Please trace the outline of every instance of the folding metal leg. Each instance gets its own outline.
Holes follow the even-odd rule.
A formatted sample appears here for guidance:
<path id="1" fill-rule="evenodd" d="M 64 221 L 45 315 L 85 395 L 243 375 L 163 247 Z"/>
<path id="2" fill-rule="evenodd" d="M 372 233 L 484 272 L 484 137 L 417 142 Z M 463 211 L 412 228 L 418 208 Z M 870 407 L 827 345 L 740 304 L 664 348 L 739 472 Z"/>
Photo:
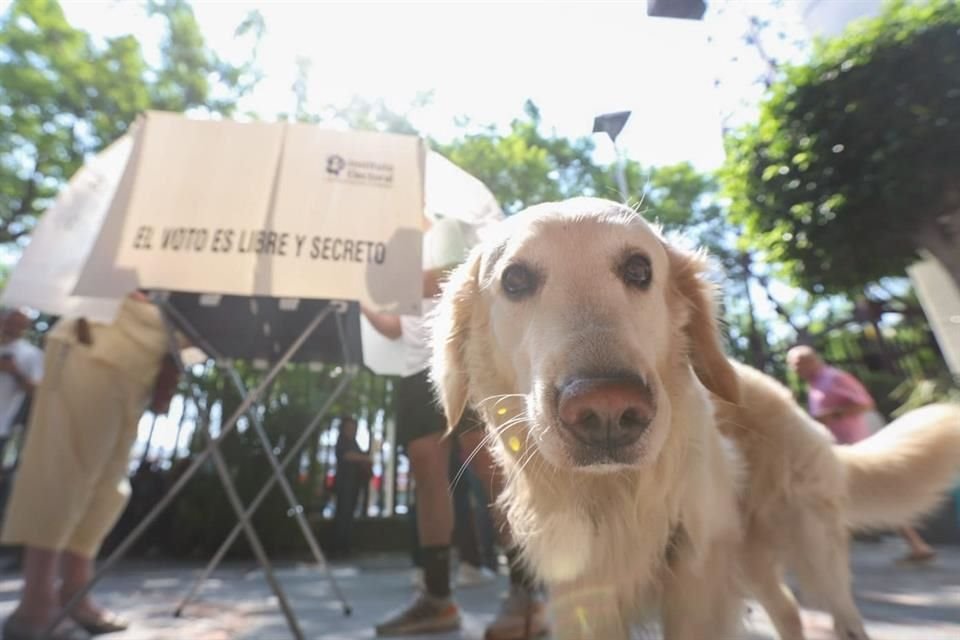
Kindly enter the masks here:
<path id="1" fill-rule="evenodd" d="M 352 611 L 329 568 L 327 562 L 285 475 L 284 470 L 299 452 L 321 423 L 322 419 L 353 375 L 352 370 L 342 378 L 315 418 L 303 431 L 282 461 L 277 461 L 268 437 L 256 412 L 251 412 L 250 419 L 273 468 L 273 476 L 261 490 L 247 509 L 245 516 L 250 519 L 275 484 L 279 483 L 298 523 L 317 565 L 323 569 L 335 595 L 341 603 L 345 615 L 350 615 Z M 181 615 L 184 608 L 195 596 L 199 589 L 217 567 L 242 530 L 242 523 L 235 526 L 174 612 L 175 617 Z M 348 370 L 353 368 L 345 337 L 340 316 L 336 316 L 336 324 L 342 347 L 345 366 Z M 226 363 L 225 368 L 241 396 L 247 392 L 235 368 Z M 217 359 L 217 354 L 208 346 L 198 342 L 198 346 Z"/>
<path id="2" fill-rule="evenodd" d="M 247 517 L 247 513 L 237 493 L 226 464 L 218 447 L 214 446 L 212 453 L 213 461 L 232 507 L 235 512 L 246 535 L 249 543 L 269 585 L 276 596 L 295 640 L 303 640 L 304 636 L 284 591 L 275 576 L 272 565 L 253 526 Z"/>
<path id="3" fill-rule="evenodd" d="M 313 420 L 304 429 L 300 436 L 278 465 L 284 470 L 299 454 L 303 447 L 321 424 L 329 408 L 354 376 L 349 374 L 340 381 Z M 202 585 L 206 582 L 222 561 L 224 557 L 242 531 L 242 526 L 237 524 L 221 545 L 202 573 L 195 581 L 190 590 L 177 607 L 174 613 L 175 618 L 182 615 L 183 610 L 195 597 Z M 273 488 L 277 481 L 274 475 L 264 485 L 247 508 L 246 516 L 250 519 Z M 336 597 L 341 601 L 346 615 L 350 615 L 351 609 L 330 571 L 329 566 L 324 561 L 322 565 Z"/>
<path id="4" fill-rule="evenodd" d="M 249 395 L 242 399 L 241 403 L 224 423 L 217 437 L 211 438 L 202 452 L 198 454 L 189 466 L 173 485 L 167 493 L 115 549 L 101 565 L 95 574 L 87 584 L 70 598 L 61 611 L 44 631 L 44 637 L 48 637 L 60 622 L 64 620 L 75 606 L 90 593 L 93 588 L 112 567 L 118 562 L 153 523 L 162 511 L 168 506 L 200 468 L 214 453 L 222 440 L 234 430 L 240 417 L 244 415 L 263 394 L 273 381 L 334 308 L 331 304 L 314 318 Z M 242 506 L 238 515 L 245 513 Z"/>
<path id="5" fill-rule="evenodd" d="M 276 577 L 271 563 L 243 505 L 218 446 L 214 446 L 212 453 L 213 462 L 232 508 L 239 519 L 240 523 L 257 560 L 264 572 L 265 579 L 276 597 L 293 636 L 298 640 L 303 640 L 303 633 L 284 590 Z M 168 317 L 164 316 L 171 352 L 179 367 L 184 374 L 188 373 L 179 353 L 175 330 Z M 239 389 L 241 398 L 246 396 L 248 391 L 244 388 Z M 191 399 L 195 400 L 192 389 L 190 390 Z M 210 432 L 204 431 L 208 438 Z M 204 429 L 209 425 L 203 425 Z"/>
<path id="6" fill-rule="evenodd" d="M 257 435 L 272 469 L 274 478 L 279 485 L 291 509 L 292 513 L 311 552 L 318 566 L 326 566 L 326 561 L 312 530 L 306 519 L 303 508 L 296 496 L 273 450 L 273 446 L 265 430 L 259 415 L 254 415 L 252 421 L 253 428 Z M 233 366 L 229 367 L 229 373 L 238 391 L 242 394 L 246 391 L 240 378 Z"/>

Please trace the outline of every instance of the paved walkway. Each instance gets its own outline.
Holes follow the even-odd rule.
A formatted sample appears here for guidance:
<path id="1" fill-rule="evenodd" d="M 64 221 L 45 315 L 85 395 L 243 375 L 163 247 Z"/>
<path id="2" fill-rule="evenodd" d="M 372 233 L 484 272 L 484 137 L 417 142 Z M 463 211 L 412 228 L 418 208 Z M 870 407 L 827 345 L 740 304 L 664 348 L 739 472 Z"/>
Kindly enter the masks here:
<path id="1" fill-rule="evenodd" d="M 187 608 L 185 618 L 173 619 L 170 614 L 200 568 L 194 565 L 131 562 L 118 569 L 97 588 L 104 602 L 132 617 L 136 624 L 129 632 L 107 636 L 112 640 L 287 640 L 291 636 L 260 572 L 234 564 L 218 572 L 203 591 L 200 601 Z M 895 566 L 894 560 L 904 552 L 900 542 L 892 539 L 880 544 L 857 544 L 854 553 L 857 598 L 873 640 L 960 640 L 960 548 L 942 548 L 937 563 L 920 569 Z M 410 573 L 404 556 L 379 556 L 335 566 L 335 575 L 354 608 L 353 616 L 344 618 L 339 604 L 332 597 L 328 583 L 313 569 L 303 566 L 284 566 L 278 573 L 293 602 L 307 638 L 318 640 L 353 640 L 373 637 L 372 626 L 384 613 L 405 603 L 411 594 Z M 431 636 L 432 640 L 470 640 L 482 638 L 483 626 L 493 615 L 507 580 L 501 578 L 497 584 L 460 590 L 459 597 L 466 620 L 462 633 Z M 830 617 L 820 611 L 806 610 L 804 614 L 810 640 L 832 640 Z M 12 609 L 21 581 L 10 576 L 0 581 L 0 615 L 5 616 Z M 765 616 L 755 608 L 749 619 L 752 640 L 772 640 L 776 638 Z"/>

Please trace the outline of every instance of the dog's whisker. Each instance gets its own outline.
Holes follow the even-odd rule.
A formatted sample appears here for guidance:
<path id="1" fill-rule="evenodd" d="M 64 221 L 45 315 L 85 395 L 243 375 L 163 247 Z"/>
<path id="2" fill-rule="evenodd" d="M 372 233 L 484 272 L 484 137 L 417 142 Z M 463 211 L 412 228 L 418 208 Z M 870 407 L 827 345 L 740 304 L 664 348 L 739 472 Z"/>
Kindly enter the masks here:
<path id="1" fill-rule="evenodd" d="M 508 428 L 527 421 L 525 416 L 522 415 L 513 417 L 502 425 L 498 425 L 487 432 L 480 442 L 470 453 L 459 469 L 449 489 L 452 492 L 468 469 L 470 464 L 483 448 L 494 443 L 496 438 L 503 434 Z"/>
<path id="2" fill-rule="evenodd" d="M 527 459 L 522 464 L 518 466 L 518 475 L 534 460 L 538 458 L 537 453 L 536 447 L 528 447 L 525 453 Z"/>
<path id="3" fill-rule="evenodd" d="M 449 492 L 453 492 L 461 479 L 468 469 L 470 464 L 483 448 L 488 444 L 485 437 L 481 441 L 468 456 L 459 469 L 449 488 Z"/>
<path id="4" fill-rule="evenodd" d="M 519 415 L 511 418 L 500 425 L 497 426 L 500 432 L 504 431 L 508 428 L 522 423 L 529 422 L 529 418 L 525 415 Z"/>
<path id="5" fill-rule="evenodd" d="M 512 398 L 520 398 L 524 397 L 524 394 L 512 393 L 507 394 L 502 394 L 492 395 L 485 398 L 476 403 L 480 408 L 487 403 L 493 401 L 495 405 L 498 404 L 504 400 Z"/>
<path id="6" fill-rule="evenodd" d="M 527 465 L 533 459 L 532 450 L 530 450 L 525 452 L 518 461 L 518 463 L 512 474 L 514 480 L 518 478 L 522 475 L 524 469 Z"/>
<path id="7" fill-rule="evenodd" d="M 485 435 L 477 446 L 470 453 L 460 467 L 454 479 L 450 485 L 449 489 L 450 493 L 454 491 L 462 477 L 468 469 L 470 464 L 479 452 L 491 442 L 489 435 Z"/>

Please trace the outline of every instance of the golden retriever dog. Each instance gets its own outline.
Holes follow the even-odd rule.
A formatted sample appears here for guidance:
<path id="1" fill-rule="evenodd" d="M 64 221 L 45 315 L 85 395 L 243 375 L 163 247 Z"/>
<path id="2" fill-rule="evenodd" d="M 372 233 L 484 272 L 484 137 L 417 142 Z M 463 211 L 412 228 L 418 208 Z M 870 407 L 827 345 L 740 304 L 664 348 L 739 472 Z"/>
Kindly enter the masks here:
<path id="1" fill-rule="evenodd" d="M 953 405 L 931 405 L 908 413 L 869 438 L 852 446 L 834 445 L 831 433 L 798 406 L 790 391 L 771 378 L 751 368 L 735 364 L 740 383 L 740 404 L 717 402 L 719 430 L 734 440 L 749 465 L 749 479 L 742 502 L 745 537 L 743 569 L 749 588 L 771 618 L 782 640 L 803 640 L 804 634 L 797 604 L 781 577 L 785 567 L 793 571 L 805 596 L 832 614 L 836 635 L 839 640 L 868 640 L 852 595 L 848 553 L 849 529 L 906 526 L 934 509 L 957 478 L 960 467 L 960 407 Z"/>
<path id="2" fill-rule="evenodd" d="M 555 636 L 607 640 L 629 637 L 629 626 L 656 608 L 666 637 L 673 640 L 737 637 L 743 615 L 743 594 L 738 577 L 739 546 L 742 535 L 738 507 L 738 481 L 742 465 L 734 447 L 715 425 L 712 393 L 732 403 L 738 402 L 737 375 L 723 353 L 713 316 L 711 288 L 700 278 L 701 260 L 671 248 L 631 210 L 603 200 L 581 199 L 534 207 L 505 221 L 452 276 L 445 289 L 435 325 L 434 375 L 448 420 L 455 425 L 468 403 L 476 407 L 498 438 L 494 451 L 507 476 L 501 503 L 526 561 L 550 589 Z"/>
<path id="3" fill-rule="evenodd" d="M 747 589 L 755 591 L 785 637 L 802 638 L 794 601 L 780 581 L 779 566 L 788 565 L 802 574 L 806 585 L 829 602 L 844 640 L 865 637 L 850 596 L 846 551 L 848 525 L 902 523 L 928 509 L 949 483 L 960 446 L 956 409 L 940 407 L 912 417 L 914 423 L 889 427 L 891 435 L 846 448 L 833 447 L 824 429 L 804 416 L 784 388 L 760 373 L 730 362 L 723 352 L 703 257 L 675 248 L 631 209 L 606 200 L 580 198 L 533 207 L 503 222 L 449 278 L 435 319 L 433 376 L 448 420 L 455 425 L 468 405 L 475 407 L 487 423 L 492 447 L 507 480 L 500 502 L 528 564 L 548 586 L 556 638 L 626 639 L 636 623 L 659 622 L 666 640 L 730 639 L 740 637 Z"/>

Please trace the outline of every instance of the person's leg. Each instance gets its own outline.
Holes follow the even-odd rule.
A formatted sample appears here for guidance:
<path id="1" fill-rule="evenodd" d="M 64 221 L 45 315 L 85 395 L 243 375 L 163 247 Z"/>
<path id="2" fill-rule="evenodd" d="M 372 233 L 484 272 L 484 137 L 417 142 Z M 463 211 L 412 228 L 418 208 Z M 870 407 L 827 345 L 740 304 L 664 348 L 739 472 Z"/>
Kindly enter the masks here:
<path id="1" fill-rule="evenodd" d="M 448 469 L 449 465 L 449 441 L 444 438 L 445 420 L 437 411 L 427 373 L 402 379 L 398 388 L 397 443 L 406 448 L 415 484 L 416 516 L 420 550 L 420 565 L 424 572 L 425 592 L 405 609 L 392 615 L 375 629 L 378 635 L 407 635 L 459 629 L 460 625 L 460 612 L 451 596 L 450 577 L 450 547 L 453 523 L 453 509 L 449 493 Z"/>
<path id="2" fill-rule="evenodd" d="M 69 619 L 77 625 L 92 635 L 97 635 L 121 631 L 128 628 L 129 622 L 114 613 L 99 606 L 92 599 L 89 593 L 71 607 Z M 59 606 L 65 606 L 73 596 L 90 582 L 95 574 L 95 566 L 94 557 L 65 550 L 61 555 L 60 567 L 62 580 L 59 592 Z"/>
<path id="3" fill-rule="evenodd" d="M 117 523 L 130 497 L 129 469 L 130 451 L 136 439 L 139 420 L 143 412 L 147 389 L 128 379 L 118 369 L 103 373 L 111 378 L 112 386 L 111 393 L 100 397 L 98 402 L 106 404 L 106 408 L 99 409 L 100 415 L 93 413 L 87 415 L 90 426 L 90 446 L 99 449 L 99 464 L 88 472 L 95 482 L 91 497 L 65 548 L 60 599 L 64 605 L 94 576 L 94 562 L 106 537 Z M 116 631 L 126 628 L 128 623 L 95 603 L 89 593 L 71 610 L 71 616 L 92 632 Z"/>
<path id="4" fill-rule="evenodd" d="M 335 546 L 336 553 L 348 553 L 350 545 L 350 532 L 355 512 L 358 493 L 354 474 L 348 471 L 337 478 L 336 491 L 336 506 L 334 518 Z"/>
<path id="5" fill-rule="evenodd" d="M 427 593 L 438 598 L 450 597 L 450 547 L 453 525 L 453 510 L 448 488 L 448 469 L 449 443 L 439 432 L 413 440 L 407 448 L 416 485 L 417 525 L 421 551 L 421 562 L 423 567 Z"/>
<path id="6" fill-rule="evenodd" d="M 417 567 L 422 569 L 422 559 L 417 520 L 417 508 L 415 500 L 409 509 L 410 519 L 411 547 L 411 558 L 413 566 Z"/>
<path id="7" fill-rule="evenodd" d="M 491 512 L 496 510 L 487 492 L 474 472 L 468 474 L 471 500 L 476 527 L 482 565 L 495 572 L 499 569 L 497 548 L 498 544 L 497 531 Z"/>
<path id="8" fill-rule="evenodd" d="M 342 486 L 341 483 L 346 481 L 344 477 L 338 477 L 335 493 L 335 503 L 333 519 L 333 543 L 330 555 L 335 557 L 345 553 L 346 544 L 347 516 L 346 511 L 347 493 Z"/>
<path id="9" fill-rule="evenodd" d="M 23 549 L 23 576 L 24 584 L 20 602 L 12 615 L 25 626 L 32 629 L 42 629 L 53 619 L 59 608 L 56 584 L 57 584 L 60 555 L 55 551 L 28 546 Z"/>
<path id="10" fill-rule="evenodd" d="M 500 543 L 505 548 L 510 568 L 511 584 L 531 589 L 536 585 L 535 581 L 520 561 L 518 550 L 514 548 L 508 523 L 501 512 L 493 506 L 502 489 L 502 477 L 489 449 L 485 445 L 483 432 L 478 429 L 472 429 L 461 434 L 460 438 L 462 445 L 472 458 L 470 464 L 472 470 L 476 473 L 484 488 L 490 490 L 491 506 L 497 527 Z"/>
<path id="11" fill-rule="evenodd" d="M 2 544 L 22 547 L 24 586 L 21 601 L 4 627 L 13 636 L 13 629 L 22 634 L 41 631 L 59 612 L 57 588 L 62 550 L 80 519 L 92 494 L 92 482 L 87 471 L 91 462 L 73 435 L 82 427 L 78 423 L 77 398 L 86 396 L 98 377 L 90 372 L 75 382 L 73 372 L 85 369 L 82 362 L 77 363 L 68 346 L 50 338 L 45 355 L 46 375 L 37 389 L 30 419 L 31 426 L 27 433 L 3 524 Z"/>
<path id="12" fill-rule="evenodd" d="M 460 448 L 456 441 L 452 441 L 450 448 L 450 463 L 448 467 L 448 475 L 451 486 L 454 514 L 453 541 L 458 553 L 458 557 L 461 567 L 466 563 L 475 567 L 480 567 L 482 563 L 480 551 L 473 518 L 470 491 L 470 479 L 471 473 L 469 469 L 461 469 L 460 454 Z"/>
<path id="13" fill-rule="evenodd" d="M 4 465 L 6 461 L 6 455 L 7 447 L 10 441 L 10 437 L 6 436 L 0 436 L 0 468 Z"/>
<path id="14" fill-rule="evenodd" d="M 368 514 L 369 498 L 369 484 L 365 484 L 357 488 L 357 496 L 355 500 L 356 510 L 355 517 L 366 518 Z"/>
<path id="15" fill-rule="evenodd" d="M 923 562 L 931 559 L 937 554 L 922 538 L 916 530 L 911 527 L 905 527 L 900 530 L 902 536 L 908 544 L 910 552 L 903 560 L 914 562 Z"/>
<path id="16" fill-rule="evenodd" d="M 60 600 L 63 604 L 74 594 L 81 589 L 93 578 L 95 570 L 93 559 L 66 550 L 62 555 L 61 562 L 61 574 L 62 580 L 59 595 Z M 73 614 L 84 619 L 95 619 L 105 615 L 104 610 L 94 604 L 91 598 L 87 596 L 73 608 Z"/>
<path id="17" fill-rule="evenodd" d="M 466 474 L 459 481 L 465 484 L 454 492 L 455 514 L 454 541 L 457 549 L 459 562 L 468 564 L 478 568 L 483 566 L 483 558 L 481 552 L 479 538 L 477 534 L 476 522 Z"/>
<path id="18" fill-rule="evenodd" d="M 510 591 L 494 620 L 485 630 L 485 640 L 518 640 L 544 636 L 548 631 L 547 614 L 538 583 L 521 559 L 519 549 L 513 545 L 508 523 L 502 513 L 494 505 L 503 487 L 503 478 L 486 444 L 485 431 L 481 428 L 461 429 L 460 442 L 472 468 L 491 500 L 490 509 L 495 522 L 500 543 L 506 551 L 510 576 Z M 478 421 L 479 417 L 473 416 L 464 419 Z"/>

